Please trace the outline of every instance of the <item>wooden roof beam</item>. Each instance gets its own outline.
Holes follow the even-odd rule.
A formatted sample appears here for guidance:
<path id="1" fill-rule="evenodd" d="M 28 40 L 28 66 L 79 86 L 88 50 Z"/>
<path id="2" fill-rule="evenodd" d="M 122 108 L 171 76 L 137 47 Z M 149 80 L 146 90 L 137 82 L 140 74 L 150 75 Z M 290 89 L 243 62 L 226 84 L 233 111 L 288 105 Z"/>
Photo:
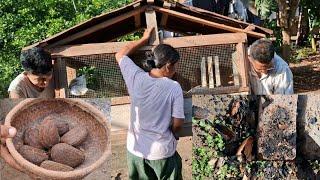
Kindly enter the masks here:
<path id="1" fill-rule="evenodd" d="M 203 19 L 189 15 L 178 12 L 168 9 L 154 6 L 155 11 L 165 14 L 170 14 L 168 15 L 173 16 L 184 19 L 188 21 L 190 21 L 205 25 L 216 28 L 225 30 L 230 32 L 239 33 L 247 33 L 249 36 L 257 38 L 263 38 L 267 36 L 264 34 L 246 30 L 229 26 L 222 24 L 217 23 Z"/>

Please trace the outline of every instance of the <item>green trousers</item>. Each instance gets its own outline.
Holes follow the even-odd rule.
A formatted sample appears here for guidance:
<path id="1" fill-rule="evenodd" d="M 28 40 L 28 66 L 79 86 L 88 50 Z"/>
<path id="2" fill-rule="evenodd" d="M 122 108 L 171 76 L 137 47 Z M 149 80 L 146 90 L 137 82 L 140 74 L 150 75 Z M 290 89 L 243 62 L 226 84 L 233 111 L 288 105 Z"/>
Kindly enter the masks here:
<path id="1" fill-rule="evenodd" d="M 127 152 L 127 158 L 129 175 L 129 179 L 132 180 L 182 180 L 182 161 L 180 156 L 177 152 L 172 156 L 168 158 L 159 160 L 147 160 L 136 156 L 129 152 Z"/>

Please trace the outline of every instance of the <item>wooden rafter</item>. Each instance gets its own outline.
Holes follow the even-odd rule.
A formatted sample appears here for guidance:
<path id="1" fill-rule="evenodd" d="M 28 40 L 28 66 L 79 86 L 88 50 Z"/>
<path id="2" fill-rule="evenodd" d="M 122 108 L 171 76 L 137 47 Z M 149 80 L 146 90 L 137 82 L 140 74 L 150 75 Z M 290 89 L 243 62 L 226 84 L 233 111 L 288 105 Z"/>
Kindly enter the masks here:
<path id="1" fill-rule="evenodd" d="M 180 18 L 185 19 L 188 21 L 190 21 L 201 24 L 216 28 L 222 29 L 228 31 L 236 33 L 246 33 L 250 36 L 257 38 L 263 38 L 267 36 L 264 34 L 246 30 L 229 26 L 222 24 L 217 23 L 203 19 L 186 14 L 185 14 L 168 9 L 160 7 L 155 7 L 157 6 L 153 7 L 157 12 L 169 14 L 169 16 L 174 16 Z"/>

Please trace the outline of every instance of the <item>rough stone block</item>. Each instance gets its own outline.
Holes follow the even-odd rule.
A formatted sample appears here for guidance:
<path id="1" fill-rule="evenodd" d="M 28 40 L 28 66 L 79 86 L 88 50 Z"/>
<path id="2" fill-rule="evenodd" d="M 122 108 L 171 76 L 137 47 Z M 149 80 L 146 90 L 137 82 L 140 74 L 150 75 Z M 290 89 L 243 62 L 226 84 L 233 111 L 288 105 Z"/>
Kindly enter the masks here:
<path id="1" fill-rule="evenodd" d="M 260 104 L 258 128 L 258 154 L 259 158 L 266 160 L 291 160 L 295 159 L 296 155 L 296 139 L 297 135 L 296 128 L 297 104 L 298 96 L 296 95 L 287 96 L 279 95 L 274 95 L 270 96 L 262 96 Z"/>

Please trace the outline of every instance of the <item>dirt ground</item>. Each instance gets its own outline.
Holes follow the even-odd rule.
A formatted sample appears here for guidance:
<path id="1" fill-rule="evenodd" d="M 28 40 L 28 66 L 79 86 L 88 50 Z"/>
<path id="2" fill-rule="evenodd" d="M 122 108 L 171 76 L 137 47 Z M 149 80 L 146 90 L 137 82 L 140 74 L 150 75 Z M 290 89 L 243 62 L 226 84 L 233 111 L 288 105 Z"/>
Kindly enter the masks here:
<path id="1" fill-rule="evenodd" d="M 300 63 L 296 64 L 290 64 L 290 67 L 292 71 L 294 79 L 294 87 L 295 93 L 300 93 L 313 92 L 320 93 L 320 55 L 310 57 L 307 59 L 302 60 Z"/>
<path id="2" fill-rule="evenodd" d="M 112 158 L 111 163 L 112 161 L 111 168 L 112 166 L 111 175 L 111 179 L 120 180 L 124 180 L 128 179 L 127 169 L 126 152 L 127 154 L 126 145 L 126 130 L 119 132 L 114 132 L 112 135 L 112 143 L 111 141 L 112 147 Z M 192 178 L 192 137 L 184 137 L 179 139 L 177 150 L 180 155 L 182 159 L 183 168 L 182 172 L 184 180 L 191 180 Z"/>

